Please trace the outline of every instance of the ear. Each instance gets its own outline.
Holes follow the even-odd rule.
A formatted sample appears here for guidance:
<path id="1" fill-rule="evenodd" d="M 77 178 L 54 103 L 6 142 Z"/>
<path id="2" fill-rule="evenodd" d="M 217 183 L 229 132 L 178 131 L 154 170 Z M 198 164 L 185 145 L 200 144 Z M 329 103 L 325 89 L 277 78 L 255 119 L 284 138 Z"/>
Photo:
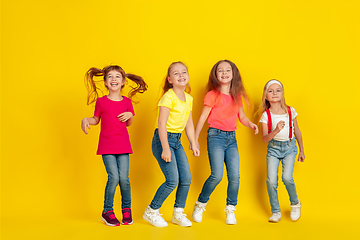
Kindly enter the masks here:
<path id="1" fill-rule="evenodd" d="M 170 81 L 170 77 L 167 77 L 167 81 L 172 84 L 171 79 Z"/>

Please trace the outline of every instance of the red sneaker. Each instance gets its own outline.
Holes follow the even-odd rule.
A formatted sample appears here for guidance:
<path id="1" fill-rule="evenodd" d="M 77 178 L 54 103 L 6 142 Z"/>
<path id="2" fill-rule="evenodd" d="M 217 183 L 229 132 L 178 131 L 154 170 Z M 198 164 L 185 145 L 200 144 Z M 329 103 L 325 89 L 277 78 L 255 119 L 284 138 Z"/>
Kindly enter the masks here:
<path id="1" fill-rule="evenodd" d="M 102 213 L 101 220 L 105 222 L 106 225 L 111 226 L 120 226 L 120 223 L 116 217 L 113 211 L 114 210 L 110 210 L 105 213 L 104 212 Z"/>
<path id="2" fill-rule="evenodd" d="M 122 223 L 124 225 L 131 225 L 133 222 L 132 218 L 131 209 L 129 208 L 124 208 L 122 211 L 123 216 Z"/>

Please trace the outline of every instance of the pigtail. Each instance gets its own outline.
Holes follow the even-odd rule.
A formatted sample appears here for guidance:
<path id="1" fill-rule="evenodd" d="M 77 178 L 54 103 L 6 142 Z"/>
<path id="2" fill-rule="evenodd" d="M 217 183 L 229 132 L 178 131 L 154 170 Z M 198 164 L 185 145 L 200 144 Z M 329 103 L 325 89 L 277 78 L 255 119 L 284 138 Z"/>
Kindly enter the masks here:
<path id="1" fill-rule="evenodd" d="M 132 97 L 138 93 L 143 93 L 147 90 L 148 86 L 145 82 L 143 78 L 137 75 L 131 74 L 125 74 L 125 77 L 133 81 L 136 85 L 135 87 L 130 86 L 131 88 L 130 93 L 129 91 L 128 96 L 132 101 Z"/>
<path id="2" fill-rule="evenodd" d="M 95 102 L 99 96 L 101 92 L 102 95 L 103 93 L 102 89 L 98 87 L 96 83 L 99 82 L 94 80 L 94 77 L 103 76 L 104 76 L 103 70 L 96 68 L 92 67 L 94 68 L 91 68 L 86 72 L 84 82 L 85 80 L 85 85 L 87 89 L 88 94 L 87 99 L 87 105 L 89 105 Z"/>

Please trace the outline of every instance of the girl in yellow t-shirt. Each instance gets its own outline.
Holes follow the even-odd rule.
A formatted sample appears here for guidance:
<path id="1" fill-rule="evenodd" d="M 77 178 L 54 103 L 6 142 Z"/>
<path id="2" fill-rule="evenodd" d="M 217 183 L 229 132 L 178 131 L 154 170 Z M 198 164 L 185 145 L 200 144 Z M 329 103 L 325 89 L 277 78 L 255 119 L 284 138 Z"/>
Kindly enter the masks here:
<path id="1" fill-rule="evenodd" d="M 181 132 L 185 129 L 194 156 L 199 156 L 200 152 L 195 140 L 194 127 L 192 117 L 192 107 L 193 99 L 188 93 L 190 88 L 188 84 L 189 80 L 188 70 L 185 64 L 181 62 L 174 62 L 169 66 L 163 89 L 164 93 L 158 104 L 159 110 L 158 115 L 158 119 L 152 142 L 152 151 L 154 156 L 157 160 L 166 180 L 158 189 L 151 203 L 146 209 L 143 218 L 155 227 L 165 227 L 169 224 L 159 215 L 159 209 L 165 200 L 173 190 L 177 187 L 175 203 L 173 213 L 172 222 L 181 226 L 187 227 L 192 225 L 191 221 L 187 219 L 185 214 L 183 214 L 186 201 L 191 181 L 190 169 L 186 155 L 181 143 Z"/>

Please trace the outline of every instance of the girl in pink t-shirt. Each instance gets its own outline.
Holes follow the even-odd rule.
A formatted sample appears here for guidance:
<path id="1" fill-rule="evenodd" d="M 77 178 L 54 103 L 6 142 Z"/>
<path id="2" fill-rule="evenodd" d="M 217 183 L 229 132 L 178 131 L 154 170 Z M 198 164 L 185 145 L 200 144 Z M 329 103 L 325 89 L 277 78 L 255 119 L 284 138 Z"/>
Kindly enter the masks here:
<path id="1" fill-rule="evenodd" d="M 223 173 L 223 167 L 225 162 L 228 178 L 227 201 L 225 210 L 226 214 L 226 224 L 236 224 L 236 220 L 234 212 L 237 204 L 237 200 L 239 185 L 239 155 L 235 133 L 237 120 L 237 117 L 243 125 L 252 129 L 257 135 L 258 131 L 258 127 L 247 118 L 243 109 L 242 98 L 248 103 L 249 101 L 238 69 L 234 63 L 228 60 L 221 60 L 214 65 L 210 73 L 208 84 L 209 90 L 204 99 L 204 105 L 199 119 L 195 129 L 195 137 L 198 144 L 198 139 L 206 119 L 208 119 L 209 127 L 207 137 L 207 146 L 208 154 L 211 170 L 211 174 L 206 181 L 198 198 L 195 204 L 192 216 L 195 222 L 201 222 L 203 212 L 211 194 L 222 179 Z"/>
<path id="2" fill-rule="evenodd" d="M 144 93 L 147 89 L 147 85 L 143 79 L 139 76 L 131 74 L 125 74 L 124 70 L 119 66 L 115 65 L 110 65 L 102 69 L 94 68 L 90 68 L 85 75 L 85 82 L 88 92 L 87 104 L 90 105 L 96 101 L 94 116 L 89 118 L 83 118 L 81 126 L 83 131 L 87 134 L 87 129 L 90 129 L 90 125 L 97 125 L 101 118 L 101 131 L 100 133 L 97 154 L 102 156 L 105 167 L 108 174 L 108 179 L 105 190 L 104 207 L 101 219 L 109 226 L 119 226 L 120 224 L 113 211 L 113 202 L 116 188 L 119 184 L 122 198 L 122 211 L 123 215 L 122 224 L 127 225 L 132 224 L 131 207 L 131 195 L 129 177 L 129 155 L 132 151 L 127 128 L 132 124 L 134 113 L 132 103 L 130 99 L 137 93 Z M 131 80 L 137 85 L 129 93 L 129 98 L 121 95 L 121 90 L 124 86 L 127 78 Z M 105 86 L 108 90 L 108 95 L 100 97 L 101 89 L 96 83 L 93 77 L 103 77 Z"/>

